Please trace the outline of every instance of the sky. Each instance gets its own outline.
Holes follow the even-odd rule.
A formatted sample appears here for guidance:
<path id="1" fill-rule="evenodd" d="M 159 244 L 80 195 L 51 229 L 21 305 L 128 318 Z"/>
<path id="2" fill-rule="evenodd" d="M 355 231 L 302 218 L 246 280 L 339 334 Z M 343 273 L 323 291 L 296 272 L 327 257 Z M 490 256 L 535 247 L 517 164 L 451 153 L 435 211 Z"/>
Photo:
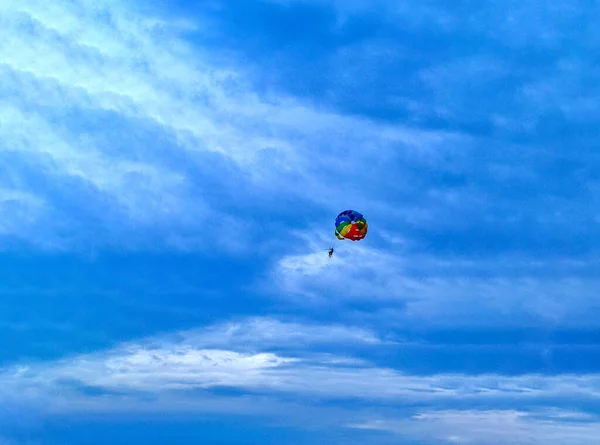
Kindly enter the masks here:
<path id="1" fill-rule="evenodd" d="M 0 445 L 144 444 L 277 445 L 597 445 L 600 438 L 600 172 L 598 63 L 600 7 L 595 1 L 437 0 L 155 0 L 0 0 Z M 363 213 L 369 224 L 368 236 L 359 242 L 336 240 L 333 224 L 338 213 L 348 208 Z"/>

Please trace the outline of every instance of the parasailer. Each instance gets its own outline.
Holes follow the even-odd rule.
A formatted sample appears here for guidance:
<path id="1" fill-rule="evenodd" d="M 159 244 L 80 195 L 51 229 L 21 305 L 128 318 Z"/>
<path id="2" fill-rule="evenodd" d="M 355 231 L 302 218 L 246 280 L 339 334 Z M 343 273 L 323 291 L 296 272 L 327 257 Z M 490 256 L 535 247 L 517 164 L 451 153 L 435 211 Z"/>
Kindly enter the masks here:
<path id="1" fill-rule="evenodd" d="M 335 235 L 340 240 L 348 239 L 352 241 L 358 241 L 364 239 L 368 231 L 368 223 L 362 214 L 354 210 L 346 210 L 337 215 L 335 222 Z M 332 247 L 328 249 L 328 254 L 329 258 L 332 258 L 334 253 L 334 248 Z"/>

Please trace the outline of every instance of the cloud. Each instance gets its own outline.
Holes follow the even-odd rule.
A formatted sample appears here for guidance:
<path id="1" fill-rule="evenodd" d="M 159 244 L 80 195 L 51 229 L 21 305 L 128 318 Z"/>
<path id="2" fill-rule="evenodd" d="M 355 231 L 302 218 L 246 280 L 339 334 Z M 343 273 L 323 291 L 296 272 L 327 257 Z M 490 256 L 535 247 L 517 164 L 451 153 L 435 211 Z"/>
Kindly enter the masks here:
<path id="1" fill-rule="evenodd" d="M 537 403 L 560 398 L 598 400 L 600 377 L 594 374 L 549 376 L 537 375 L 506 376 L 490 374 L 480 375 L 449 374 L 411 375 L 392 368 L 382 368 L 354 356 L 340 353 L 342 345 L 356 343 L 371 345 L 378 338 L 364 331 L 338 326 L 319 326 L 262 319 L 251 320 L 214 326 L 198 332 L 150 338 L 140 342 L 131 342 L 107 351 L 68 358 L 53 363 L 22 365 L 4 371 L 1 377 L 4 394 L 39 394 L 46 392 L 46 398 L 59 389 L 91 388 L 123 394 L 171 392 L 175 390 L 185 393 L 199 389 L 235 388 L 260 394 L 286 394 L 330 399 L 341 398 L 386 401 L 390 403 L 452 402 L 458 398 L 463 402 L 496 403 L 502 400 L 514 400 L 517 396 L 521 403 Z M 306 349 L 309 342 L 329 345 L 326 355 L 311 349 Z M 280 352 L 269 352 L 269 346 L 284 348 Z M 323 337 L 330 328 L 331 336 Z"/>
<path id="2" fill-rule="evenodd" d="M 600 285 L 591 273 L 596 262 L 561 260 L 538 260 L 509 256 L 504 259 L 476 260 L 446 259 L 424 254 L 416 254 L 404 245 L 381 247 L 374 242 L 340 243 L 333 258 L 329 259 L 321 247 L 327 245 L 317 234 L 313 237 L 305 236 L 307 253 L 285 255 L 274 264 L 264 288 L 275 283 L 274 291 L 279 298 L 314 307 L 344 307 L 355 304 L 368 304 L 382 310 L 393 309 L 393 323 L 398 326 L 490 326 L 596 326 L 598 306 L 593 299 Z"/>
<path id="3" fill-rule="evenodd" d="M 201 45 L 183 39 L 180 20 L 162 19 L 112 3 L 51 4 L 31 0 L 3 5 L 3 24 L 0 36 L 7 49 L 0 72 L 8 99 L 0 111 L 6 124 L 0 133 L 3 149 L 0 160 L 12 166 L 13 174 L 4 180 L 6 188 L 17 188 L 46 203 L 45 212 L 35 214 L 38 227 L 42 227 L 48 244 L 70 248 L 94 242 L 112 245 L 148 246 L 157 239 L 171 248 L 206 245 L 196 223 L 210 213 L 220 223 L 210 225 L 223 247 L 228 245 L 227 227 L 236 222 L 231 203 L 258 197 L 264 202 L 293 199 L 299 206 L 305 203 L 334 206 L 343 202 L 332 187 L 348 187 L 358 175 L 367 184 L 363 193 L 355 195 L 355 202 L 387 207 L 383 200 L 370 199 L 369 179 L 382 174 L 374 168 L 398 156 L 398 148 L 406 149 L 401 158 L 433 159 L 434 151 L 457 143 L 461 136 L 387 125 L 327 111 L 287 96 L 255 93 L 241 63 L 222 58 Z M 13 228 L 10 234 L 36 242 L 26 230 Z M 345 157 L 350 143 L 355 147 L 352 159 Z"/>
<path id="4" fill-rule="evenodd" d="M 45 371 L 41 371 L 48 365 L 34 366 L 18 366 L 2 376 L 5 381 L 29 381 L 26 385 L 32 390 L 54 386 L 61 387 L 63 381 L 76 382 L 84 386 L 116 390 L 161 392 L 166 390 L 223 387 L 229 386 L 243 388 L 262 387 L 268 378 L 268 369 L 303 361 L 303 357 L 284 356 L 262 350 L 269 348 L 306 351 L 307 346 L 341 344 L 351 345 L 358 343 L 369 345 L 380 343 L 379 338 L 367 330 L 335 325 L 313 325 L 294 322 L 284 322 L 269 318 L 257 317 L 211 326 L 203 330 L 192 330 L 166 336 L 149 338 L 140 343 L 132 342 L 107 352 L 66 359 L 52 365 Z M 311 353 L 316 359 L 332 366 L 337 364 L 360 363 L 347 358 Z"/>
<path id="5" fill-rule="evenodd" d="M 266 317 L 255 317 L 234 322 L 216 325 L 200 331 L 185 332 L 178 335 L 184 343 L 214 347 L 234 347 L 238 349 L 276 348 L 295 349 L 313 348 L 319 345 L 349 345 L 354 344 L 377 345 L 385 342 L 369 330 L 357 327 L 350 327 L 342 325 L 321 324 L 308 324 L 297 322 L 284 322 L 274 318 Z"/>
<path id="6" fill-rule="evenodd" d="M 532 444 L 536 443 L 574 445 L 595 444 L 600 436 L 600 421 L 597 416 L 579 412 L 572 412 L 559 410 L 532 412 L 509 410 L 451 410 L 447 411 L 426 411 L 402 420 L 376 420 L 349 426 L 352 428 L 375 431 L 383 431 L 427 441 L 434 440 L 446 444 L 511 445 Z"/>
<path id="7" fill-rule="evenodd" d="M 359 429 L 367 433 L 378 431 L 401 435 L 410 440 L 434 440 L 451 443 L 485 443 L 486 438 L 499 438 L 490 444 L 527 444 L 537 436 L 549 443 L 588 443 L 599 430 L 595 410 L 600 404 L 600 377 L 596 374 L 523 374 L 519 375 L 446 373 L 411 374 L 394 367 L 379 365 L 361 355 L 360 348 L 387 347 L 392 354 L 400 352 L 404 345 L 383 342 L 377 335 L 364 329 L 340 325 L 315 324 L 258 317 L 230 321 L 191 331 L 155 336 L 118 345 L 106 351 L 67 357 L 53 362 L 23 363 L 4 368 L 0 374 L 0 400 L 3 406 L 42 416 L 81 416 L 118 413 L 128 416 L 219 414 L 251 416 L 297 427 Z"/>
<path id="8" fill-rule="evenodd" d="M 267 242 L 260 233 L 281 231 L 302 207 L 313 216 L 313 224 L 328 224 L 319 215 L 346 207 L 359 208 L 389 236 L 402 239 L 406 248 L 469 253 L 512 251 L 590 252 L 593 248 L 587 241 L 595 232 L 588 200 L 572 197 L 577 178 L 560 174 L 552 187 L 546 187 L 547 169 L 563 163 L 564 154 L 502 144 L 460 125 L 433 128 L 424 116 L 442 106 L 420 98 L 413 111 L 418 118 L 384 122 L 380 117 L 333 106 L 327 96 L 303 98 L 274 87 L 259 91 L 256 85 L 267 72 L 253 70 L 230 53 L 204 43 L 202 37 L 212 36 L 215 17 L 203 11 L 197 24 L 130 6 L 114 3 L 67 5 L 31 1 L 4 5 L 2 36 L 8 49 L 0 73 L 8 97 L 1 113 L 11 125 L 3 126 L 1 162 L 14 170 L 0 185 L 27 193 L 45 204 L 45 210 L 31 215 L 45 234 L 34 237 L 27 226 L 13 228 L 3 236 L 72 249 L 87 244 L 188 249 L 215 247 L 242 250 Z M 471 110 L 491 101 L 446 100 L 449 83 L 459 99 L 466 90 L 503 80 L 512 70 L 511 62 L 483 54 L 449 56 L 448 60 L 426 58 L 426 63 L 408 65 L 419 84 L 452 109 L 444 115 L 455 123 L 484 116 Z M 331 66 L 347 73 L 347 67 L 370 67 L 381 43 L 367 37 L 348 47 L 330 49 Z M 484 115 L 506 128 L 527 120 L 499 109 Z M 228 233 L 238 222 L 238 212 L 251 212 L 256 218 L 244 218 L 248 236 L 235 238 Z M 346 77 L 350 83 L 377 96 L 379 90 L 364 86 L 370 77 L 357 70 Z M 425 56 L 415 47 L 401 57 Z M 210 227 L 198 223 L 212 214 Z M 365 63 L 354 63 L 361 53 Z M 434 3 L 423 9 L 437 11 Z M 351 95 L 360 104 L 361 94 Z M 526 210 L 519 202 L 529 202 Z"/>

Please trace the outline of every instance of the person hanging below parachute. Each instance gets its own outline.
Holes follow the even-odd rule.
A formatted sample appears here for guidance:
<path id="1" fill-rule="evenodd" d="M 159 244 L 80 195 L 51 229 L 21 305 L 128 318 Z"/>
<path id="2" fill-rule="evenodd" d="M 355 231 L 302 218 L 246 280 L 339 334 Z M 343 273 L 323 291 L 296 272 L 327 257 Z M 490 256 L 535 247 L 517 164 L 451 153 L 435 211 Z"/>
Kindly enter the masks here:
<path id="1" fill-rule="evenodd" d="M 366 237 L 368 230 L 368 223 L 362 214 L 354 210 L 345 210 L 338 215 L 335 221 L 335 235 L 340 240 L 344 240 L 348 239 L 352 241 L 358 241 L 363 239 Z M 329 258 L 332 258 L 334 251 L 333 247 L 328 250 Z"/>

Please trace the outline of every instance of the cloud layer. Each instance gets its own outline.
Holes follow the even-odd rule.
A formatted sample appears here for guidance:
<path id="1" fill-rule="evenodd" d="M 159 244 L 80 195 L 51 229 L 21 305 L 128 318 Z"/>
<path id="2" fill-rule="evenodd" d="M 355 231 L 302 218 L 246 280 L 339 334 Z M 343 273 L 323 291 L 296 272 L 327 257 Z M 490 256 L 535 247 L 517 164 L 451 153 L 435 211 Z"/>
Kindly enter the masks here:
<path id="1" fill-rule="evenodd" d="M 68 358 L 56 362 L 6 369 L 1 376 L 3 405 L 31 403 L 47 413 L 62 414 L 126 411 L 130 416 L 142 412 L 163 412 L 166 408 L 191 412 L 211 412 L 211 401 L 215 401 L 214 411 L 221 412 L 224 403 L 235 405 L 239 398 L 237 413 L 250 415 L 262 412 L 274 417 L 273 404 L 284 403 L 291 396 L 308 410 L 320 410 L 330 402 L 344 400 L 358 402 L 360 409 L 352 415 L 338 413 L 331 420 L 331 427 L 343 428 L 344 418 L 349 428 L 387 431 L 416 439 L 432 439 L 460 443 L 530 443 L 538 433 L 548 443 L 589 443 L 600 432 L 595 413 L 584 414 L 591 407 L 600 405 L 600 375 L 522 375 L 518 376 L 449 374 L 411 375 L 396 369 L 380 367 L 358 356 L 339 355 L 334 351 L 344 344 L 372 345 L 380 341 L 375 334 L 359 329 L 337 326 L 317 326 L 266 319 L 250 319 L 213 326 L 201 331 L 179 333 L 177 338 L 157 337 L 121 345 L 109 351 Z M 330 351 L 314 352 L 309 346 L 327 343 Z M 217 400 L 215 396 L 223 389 L 239 391 Z M 373 419 L 373 414 L 379 411 L 386 419 Z M 278 421 L 290 422 L 290 418 L 282 413 Z M 333 334 L 325 339 L 320 333 L 325 330 Z M 467 408 L 478 405 L 481 411 Z M 573 406 L 570 413 L 563 406 Z M 433 406 L 446 408 L 432 410 Z"/>

